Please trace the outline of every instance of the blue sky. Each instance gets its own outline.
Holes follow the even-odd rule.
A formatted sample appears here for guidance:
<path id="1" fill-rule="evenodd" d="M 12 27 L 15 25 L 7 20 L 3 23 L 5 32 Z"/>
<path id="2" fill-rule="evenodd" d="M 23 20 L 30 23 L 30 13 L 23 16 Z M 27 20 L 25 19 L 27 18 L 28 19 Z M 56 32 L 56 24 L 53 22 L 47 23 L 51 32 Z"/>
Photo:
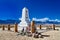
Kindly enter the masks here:
<path id="1" fill-rule="evenodd" d="M 46 18 L 55 19 L 59 19 L 60 21 L 60 0 L 0 0 L 0 19 L 4 19 L 2 20 L 9 19 L 13 19 L 18 20 L 21 16 L 23 7 L 27 7 L 29 9 L 29 13 L 30 19 L 35 18 L 39 18 L 37 19 L 48 17 Z"/>

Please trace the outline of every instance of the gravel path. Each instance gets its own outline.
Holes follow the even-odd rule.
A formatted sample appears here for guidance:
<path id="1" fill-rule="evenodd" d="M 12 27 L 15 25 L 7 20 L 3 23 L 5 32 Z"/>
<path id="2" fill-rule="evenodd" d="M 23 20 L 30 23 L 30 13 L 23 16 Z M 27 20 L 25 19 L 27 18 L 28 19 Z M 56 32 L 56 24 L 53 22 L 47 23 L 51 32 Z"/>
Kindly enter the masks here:
<path id="1" fill-rule="evenodd" d="M 60 40 L 60 31 L 55 31 L 57 30 L 53 31 L 53 30 L 45 32 L 46 33 L 41 33 L 44 35 L 46 35 L 42 38 L 36 38 L 24 36 L 19 35 L 19 36 L 16 35 L 18 34 L 12 31 L 6 31 L 0 30 L 0 40 Z M 48 36 L 47 37 L 47 35 L 48 35 Z"/>

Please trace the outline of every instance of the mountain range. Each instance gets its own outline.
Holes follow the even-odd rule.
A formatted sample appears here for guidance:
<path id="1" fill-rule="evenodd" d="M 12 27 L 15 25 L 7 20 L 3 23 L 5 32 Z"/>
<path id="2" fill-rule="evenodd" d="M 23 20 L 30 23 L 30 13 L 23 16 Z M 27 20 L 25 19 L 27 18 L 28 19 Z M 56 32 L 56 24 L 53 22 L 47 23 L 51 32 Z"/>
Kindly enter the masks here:
<path id="1" fill-rule="evenodd" d="M 13 20 L 9 19 L 7 20 L 0 20 L 0 24 L 13 24 L 17 23 L 17 24 L 21 21 L 19 20 Z"/>
<path id="2" fill-rule="evenodd" d="M 13 24 L 17 23 L 17 24 L 21 22 L 21 20 L 13 20 L 9 19 L 7 20 L 0 20 L 0 24 Z M 47 20 L 42 22 L 43 21 L 38 21 L 34 20 L 35 22 L 35 24 L 60 24 L 60 22 L 55 21 L 51 21 Z"/>

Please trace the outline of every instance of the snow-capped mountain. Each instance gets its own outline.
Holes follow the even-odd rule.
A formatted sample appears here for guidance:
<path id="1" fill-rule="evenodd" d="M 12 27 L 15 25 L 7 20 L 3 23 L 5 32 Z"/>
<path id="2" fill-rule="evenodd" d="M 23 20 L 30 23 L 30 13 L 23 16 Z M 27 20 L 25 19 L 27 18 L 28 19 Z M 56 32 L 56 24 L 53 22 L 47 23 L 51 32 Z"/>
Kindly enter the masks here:
<path id="1" fill-rule="evenodd" d="M 53 20 L 48 18 L 36 19 L 38 18 L 34 18 L 31 20 L 35 21 L 36 24 L 47 24 L 45 23 L 50 24 L 60 24 L 60 20 L 57 19 Z"/>

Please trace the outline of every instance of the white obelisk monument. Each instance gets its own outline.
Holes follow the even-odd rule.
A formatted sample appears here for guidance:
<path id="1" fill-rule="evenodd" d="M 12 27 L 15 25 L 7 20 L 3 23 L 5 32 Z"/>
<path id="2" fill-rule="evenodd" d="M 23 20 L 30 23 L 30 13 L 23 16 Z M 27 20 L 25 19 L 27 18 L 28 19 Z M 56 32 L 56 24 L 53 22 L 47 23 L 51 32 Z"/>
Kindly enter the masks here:
<path id="1" fill-rule="evenodd" d="M 30 23 L 29 16 L 29 12 L 27 8 L 25 6 L 22 10 L 22 14 L 21 21 L 18 25 L 18 27 L 25 28 L 29 26 L 29 21 Z"/>

